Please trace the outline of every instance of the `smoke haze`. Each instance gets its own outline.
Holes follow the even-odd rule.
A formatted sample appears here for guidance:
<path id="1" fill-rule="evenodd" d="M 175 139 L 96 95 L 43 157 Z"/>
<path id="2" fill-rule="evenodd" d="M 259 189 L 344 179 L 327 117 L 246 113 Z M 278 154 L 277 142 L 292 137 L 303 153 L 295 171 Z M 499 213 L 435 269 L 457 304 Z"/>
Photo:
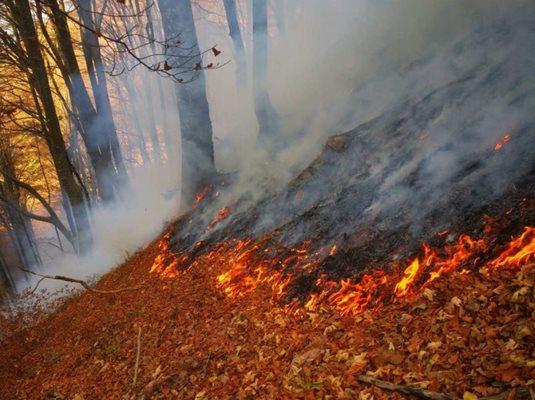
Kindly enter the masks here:
<path id="1" fill-rule="evenodd" d="M 274 140 L 279 150 L 274 159 L 255 142 L 258 128 L 254 113 L 251 81 L 245 91 L 238 91 L 231 42 L 226 28 L 205 21 L 198 9 L 196 22 L 201 48 L 218 47 L 231 63 L 206 75 L 217 162 L 220 171 L 237 173 L 237 183 L 232 193 L 227 193 L 204 217 L 208 222 L 221 205 L 248 192 L 252 194 L 253 203 L 264 195 L 258 187 L 281 188 L 319 155 L 327 138 L 380 118 L 374 129 L 363 128 L 355 137 L 365 148 L 366 159 L 358 160 L 369 175 L 367 185 L 373 191 L 354 214 L 360 217 L 372 213 L 391 216 L 399 207 L 408 207 L 413 222 L 432 211 L 455 183 L 480 186 L 478 195 L 490 198 L 504 191 L 514 176 L 531 168 L 524 162 L 532 156 L 534 94 L 535 86 L 533 53 L 535 42 L 533 2 L 520 0 L 508 2 L 496 0 L 455 1 L 317 0 L 287 1 L 287 10 L 293 9 L 284 38 L 271 26 L 268 87 L 272 101 L 282 120 L 282 131 Z M 179 212 L 180 164 L 179 157 L 171 162 L 136 168 L 131 173 L 132 188 L 117 205 L 96 210 L 94 220 L 95 250 L 83 259 L 53 254 L 45 261 L 47 271 L 77 277 L 104 273 L 156 237 L 168 220 Z M 166 89 L 167 114 L 157 113 L 160 140 L 164 140 L 163 126 L 173 130 L 171 136 L 177 138 L 179 133 L 176 102 L 171 90 Z M 139 121 L 146 121 L 143 111 L 155 105 L 157 94 L 129 99 Z M 258 231 L 270 229 L 291 217 L 286 213 L 273 210 L 257 222 Z M 489 149 L 508 131 L 513 138 L 505 157 L 487 157 Z M 342 171 L 326 190 L 341 190 L 334 183 L 351 184 L 354 170 L 348 169 L 346 177 Z M 474 158 L 480 161 L 478 173 L 459 177 Z M 391 122 L 405 118 L 404 133 L 397 136 Z M 125 79 L 133 84 L 148 78 L 149 71 L 136 70 L 138 80 Z M 130 113 L 130 122 L 121 128 L 126 135 L 134 135 Z M 314 191 L 309 193 L 311 199 L 324 197 Z M 245 36 L 246 47 L 250 51 L 251 37 Z M 522 139 L 515 144 L 515 134 L 522 134 Z M 172 83 L 162 82 L 168 88 Z"/>

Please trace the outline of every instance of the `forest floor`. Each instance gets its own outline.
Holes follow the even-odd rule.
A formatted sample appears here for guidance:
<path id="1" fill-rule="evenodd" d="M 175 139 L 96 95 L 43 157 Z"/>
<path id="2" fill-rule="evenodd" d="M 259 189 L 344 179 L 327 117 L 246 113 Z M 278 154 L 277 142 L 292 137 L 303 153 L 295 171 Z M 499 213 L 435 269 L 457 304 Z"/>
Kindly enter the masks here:
<path id="1" fill-rule="evenodd" d="M 107 294 L 84 291 L 67 300 L 59 309 L 33 326 L 1 339 L 0 360 L 0 399 L 186 399 L 401 399 L 407 396 L 358 381 L 361 374 L 395 383 L 442 393 L 454 393 L 460 398 L 475 399 L 502 393 L 504 398 L 514 398 L 513 388 L 532 388 L 535 381 L 535 264 L 465 274 L 453 272 L 417 295 L 399 299 L 355 317 L 341 317 L 327 305 L 285 307 L 274 303 L 269 288 L 260 286 L 243 297 L 228 299 L 215 283 L 225 267 L 223 263 L 202 263 L 173 278 L 149 272 L 159 250 L 156 241 L 101 279 L 94 288 L 105 290 L 139 286 L 138 290 Z"/>

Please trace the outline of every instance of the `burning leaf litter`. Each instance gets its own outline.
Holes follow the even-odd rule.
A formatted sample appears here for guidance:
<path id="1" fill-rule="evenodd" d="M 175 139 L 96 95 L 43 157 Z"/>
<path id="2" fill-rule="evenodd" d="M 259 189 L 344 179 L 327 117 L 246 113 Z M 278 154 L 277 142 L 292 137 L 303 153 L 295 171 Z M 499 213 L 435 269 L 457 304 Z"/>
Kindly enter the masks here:
<path id="1" fill-rule="evenodd" d="M 413 259 L 406 268 L 393 267 L 394 272 L 389 274 L 379 269 L 362 275 L 358 281 L 347 278 L 337 282 L 329 279 L 318 268 L 325 257 L 333 256 L 337 248 L 334 244 L 329 250 L 323 249 L 314 252 L 310 250 L 311 242 L 307 240 L 301 247 L 294 249 L 285 249 L 267 236 L 257 241 L 250 239 L 225 241 L 203 256 L 207 262 L 222 265 L 225 271 L 216 277 L 216 286 L 229 298 L 242 297 L 262 287 L 267 287 L 271 290 L 273 301 L 289 301 L 296 307 L 295 299 L 288 299 L 287 295 L 292 283 L 302 276 L 313 277 L 319 275 L 315 280 L 311 293 L 304 303 L 306 309 L 312 309 L 324 304 L 330 305 L 342 316 L 362 314 L 368 308 L 380 308 L 386 303 L 402 297 L 413 297 L 432 285 L 434 281 L 454 271 L 467 274 L 477 271 L 506 267 L 516 267 L 531 262 L 535 253 L 535 227 L 526 227 L 521 235 L 511 239 L 503 252 L 493 258 L 488 257 L 490 237 L 476 240 L 465 234 L 460 235 L 457 242 L 446 246 L 441 250 L 432 248 L 423 242 L 424 255 Z M 177 277 L 180 271 L 205 263 L 203 260 L 193 260 L 189 266 L 183 263 L 189 259 L 159 255 L 150 272 L 158 272 L 167 277 Z M 211 229 L 215 222 L 228 217 L 229 209 L 224 207 L 206 229 Z M 166 245 L 168 238 L 164 237 L 160 243 L 162 254 L 167 254 Z M 445 236 L 444 232 L 439 232 L 437 236 Z"/>
<path id="2" fill-rule="evenodd" d="M 393 273 L 371 271 L 358 280 L 330 281 L 319 275 L 307 300 L 287 302 L 294 280 L 291 270 L 313 275 L 324 257 L 333 256 L 332 246 L 313 252 L 310 241 L 294 249 L 286 249 L 267 236 L 257 240 L 229 240 L 197 257 L 172 253 L 171 232 L 104 278 L 97 287 L 103 289 L 144 281 L 144 290 L 108 297 L 85 293 L 69 301 L 63 308 L 31 329 L 21 331 L 4 340 L 2 351 L 0 372 L 0 398 L 36 399 L 53 392 L 72 399 L 121 399 L 131 386 L 139 348 L 139 368 L 135 393 L 147 399 L 257 399 L 278 398 L 399 399 L 403 396 L 361 382 L 360 375 L 443 393 L 456 392 L 460 398 L 466 392 L 479 398 L 533 384 L 533 291 L 535 284 L 533 257 L 534 228 L 527 228 L 493 253 L 486 242 L 462 237 L 440 251 L 427 245 L 414 270 L 415 260 Z M 403 292 L 395 291 L 400 281 L 408 278 Z"/>

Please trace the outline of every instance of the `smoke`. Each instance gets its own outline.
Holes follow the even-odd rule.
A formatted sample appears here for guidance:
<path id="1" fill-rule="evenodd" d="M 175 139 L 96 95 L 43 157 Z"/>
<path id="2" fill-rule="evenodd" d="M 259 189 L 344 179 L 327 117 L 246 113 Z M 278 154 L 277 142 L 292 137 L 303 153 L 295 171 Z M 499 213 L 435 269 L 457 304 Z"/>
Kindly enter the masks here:
<path id="1" fill-rule="evenodd" d="M 445 211 L 440 223 L 447 223 L 453 212 L 446 201 L 457 201 L 459 207 L 481 206 L 512 187 L 514 182 L 533 168 L 533 118 L 535 81 L 531 72 L 535 67 L 531 49 L 535 48 L 534 21 L 535 11 L 532 1 L 517 1 L 514 7 L 501 1 L 443 2 L 413 0 L 405 2 L 379 1 L 291 2 L 297 11 L 283 38 L 273 28 L 271 34 L 268 88 L 273 103 L 282 119 L 282 131 L 274 140 L 279 142 L 274 160 L 252 141 L 233 141 L 228 152 L 238 167 L 240 192 L 251 191 L 255 202 L 265 191 L 252 189 L 259 181 L 271 183 L 271 193 L 282 187 L 310 164 L 318 172 L 305 188 L 306 206 L 288 207 L 286 197 L 261 211 L 256 232 L 264 232 L 301 217 L 312 206 L 317 207 L 320 221 L 337 233 L 354 230 L 372 216 L 397 226 L 408 222 L 414 234 L 420 231 L 423 222 L 430 214 Z M 328 137 L 351 130 L 357 126 L 363 127 L 352 134 L 348 152 L 337 159 L 323 148 Z M 310 222 L 298 233 L 295 223 L 291 225 L 293 239 L 307 239 L 317 227 Z M 499 152 L 493 152 L 494 146 L 507 133 L 513 139 Z M 250 108 L 232 113 L 234 120 L 249 121 Z M 209 89 L 221 88 L 214 74 L 208 77 Z M 240 134 L 232 130 L 221 134 L 231 140 Z M 349 197 L 344 199 L 339 192 L 350 184 Z M 241 110 L 226 97 L 225 107 Z M 245 133 L 250 137 L 257 128 L 251 124 Z M 365 169 L 366 179 L 351 175 Z"/>
<path id="2" fill-rule="evenodd" d="M 308 186 L 307 205 L 325 203 L 353 184 L 345 210 L 323 209 L 329 220 L 345 221 L 345 230 L 353 229 L 370 215 L 393 219 L 403 207 L 416 230 L 420 219 L 438 208 L 445 196 L 458 188 L 475 187 L 472 202 L 492 198 L 505 190 L 513 179 L 530 167 L 529 138 L 533 138 L 534 80 L 533 4 L 527 0 L 508 2 L 498 0 L 448 1 L 407 0 L 402 2 L 382 0 L 293 0 L 286 3 L 288 27 L 283 35 L 270 25 L 268 77 L 267 85 L 272 102 L 281 118 L 281 132 L 273 138 L 277 152 L 274 156 L 257 143 L 257 124 L 253 108 L 250 27 L 244 30 L 249 69 L 246 89 L 240 91 L 232 58 L 232 44 L 225 27 L 206 21 L 203 14 L 195 8 L 197 29 L 201 49 L 214 46 L 223 51 L 220 63 L 231 62 L 206 74 L 210 115 L 213 125 L 216 162 L 219 171 L 236 174 L 233 190 L 222 194 L 219 201 L 202 216 L 204 224 L 212 219 L 218 208 L 248 193 L 250 201 L 241 211 L 253 206 L 268 193 L 276 193 L 319 156 L 328 137 L 361 126 L 352 137 L 352 145 L 344 157 L 353 161 L 333 161 L 331 174 Z M 131 187 L 117 204 L 95 209 L 93 227 L 95 245 L 91 254 L 81 259 L 68 255 L 60 256 L 49 247 L 42 247 L 47 272 L 79 277 L 102 274 L 156 237 L 169 219 L 179 211 L 180 175 L 180 147 L 175 140 L 171 154 L 177 154 L 176 159 L 154 158 L 154 146 L 147 132 L 154 128 L 147 110 L 153 109 L 158 139 L 179 138 L 176 103 L 171 82 L 162 81 L 164 97 L 158 93 L 156 77 L 138 68 L 135 75 L 121 77 L 122 94 L 116 91 L 112 102 L 125 149 L 137 143 L 138 147 L 125 153 L 132 155 Z M 256 222 L 258 231 L 269 230 L 304 211 L 274 202 Z M 508 132 L 513 138 L 499 155 L 492 154 L 493 145 Z M 147 164 L 138 149 L 145 140 L 153 162 Z M 300 228 L 303 236 L 313 229 L 306 226 Z M 243 15 L 247 15 L 244 2 L 239 2 Z M 474 163 L 476 174 L 469 168 Z"/>

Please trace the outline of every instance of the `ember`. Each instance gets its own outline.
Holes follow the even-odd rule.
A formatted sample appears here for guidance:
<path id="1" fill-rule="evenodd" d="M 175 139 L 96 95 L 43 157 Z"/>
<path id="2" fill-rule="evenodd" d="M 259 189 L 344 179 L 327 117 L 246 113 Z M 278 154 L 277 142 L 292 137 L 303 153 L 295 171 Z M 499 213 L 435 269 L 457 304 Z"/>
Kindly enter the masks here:
<path id="1" fill-rule="evenodd" d="M 209 185 L 206 187 L 197 194 L 195 199 L 194 206 L 195 208 L 199 206 L 200 203 L 206 196 L 212 188 L 212 185 Z"/>
<path id="2" fill-rule="evenodd" d="M 511 138 L 509 134 L 505 134 L 495 146 L 495 151 L 499 151 L 505 144 L 511 140 Z"/>
<path id="3" fill-rule="evenodd" d="M 230 208 L 228 207 L 223 207 L 214 218 L 207 226 L 207 230 L 213 229 L 219 222 L 229 217 L 230 213 Z"/>

